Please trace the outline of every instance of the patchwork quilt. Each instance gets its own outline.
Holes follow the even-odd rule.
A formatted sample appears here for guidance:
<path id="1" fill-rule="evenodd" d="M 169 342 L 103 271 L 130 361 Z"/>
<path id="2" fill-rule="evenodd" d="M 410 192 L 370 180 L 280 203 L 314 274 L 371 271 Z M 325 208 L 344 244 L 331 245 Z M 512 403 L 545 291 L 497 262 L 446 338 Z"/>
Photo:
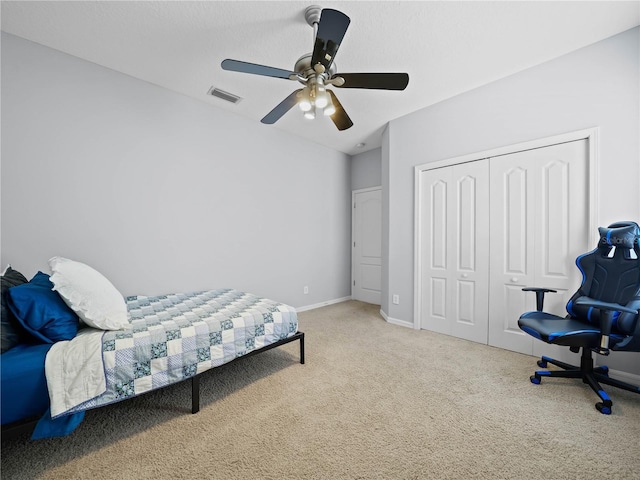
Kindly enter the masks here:
<path id="1" fill-rule="evenodd" d="M 115 402 L 178 382 L 295 334 L 298 328 L 297 315 L 293 307 L 232 289 L 166 295 L 153 297 L 135 296 L 126 299 L 130 320 L 130 326 L 120 331 L 88 332 L 68 342 L 58 342 L 47 357 L 47 377 L 50 392 L 52 417 L 82 411 Z"/>

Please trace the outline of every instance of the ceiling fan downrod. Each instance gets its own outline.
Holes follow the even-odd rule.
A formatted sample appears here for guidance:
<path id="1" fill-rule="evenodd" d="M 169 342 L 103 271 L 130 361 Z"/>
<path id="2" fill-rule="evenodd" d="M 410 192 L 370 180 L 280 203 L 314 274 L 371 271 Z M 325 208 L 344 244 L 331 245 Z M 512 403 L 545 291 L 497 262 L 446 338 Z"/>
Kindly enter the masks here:
<path id="1" fill-rule="evenodd" d="M 320 19 L 322 8 L 316 5 L 311 5 L 305 9 L 305 19 L 310 26 L 314 28 L 314 41 L 317 34 L 317 30 Z"/>
<path id="2" fill-rule="evenodd" d="M 329 93 L 326 89 L 326 85 L 336 84 L 338 87 L 344 83 L 344 79 L 339 77 L 333 78 L 337 70 L 335 63 L 330 64 L 329 71 L 319 62 L 314 65 L 311 64 L 313 55 L 314 54 L 310 53 L 303 56 L 296 62 L 294 70 L 299 73 L 298 80 L 305 85 L 305 88 L 299 92 L 300 99 L 298 103 L 300 110 L 304 113 L 304 117 L 308 119 L 314 119 L 317 113 L 321 113 L 328 117 L 335 113 L 335 108 Z M 322 12 L 322 7 L 315 5 L 311 5 L 305 9 L 304 13 L 306 22 L 313 28 L 313 41 L 315 42 L 317 37 L 319 24 Z"/>

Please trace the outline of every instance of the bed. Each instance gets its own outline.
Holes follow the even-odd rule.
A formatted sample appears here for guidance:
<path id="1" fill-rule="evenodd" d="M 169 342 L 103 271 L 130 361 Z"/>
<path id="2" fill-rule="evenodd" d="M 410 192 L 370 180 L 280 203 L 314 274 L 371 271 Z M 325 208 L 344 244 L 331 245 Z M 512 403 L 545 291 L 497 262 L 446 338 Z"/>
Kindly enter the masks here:
<path id="1" fill-rule="evenodd" d="M 300 341 L 300 363 L 304 363 L 304 333 L 298 331 L 297 313 L 293 307 L 233 289 L 223 289 L 156 296 L 130 296 L 125 298 L 100 274 L 86 265 L 55 256 L 50 262 L 52 276 L 39 272 L 29 281 L 11 268 L 2 275 L 3 325 L 3 352 L 0 358 L 1 375 L 0 393 L 3 437 L 31 432 L 34 439 L 68 435 L 80 424 L 87 410 L 117 402 L 183 381 L 190 381 L 192 389 L 192 413 L 199 411 L 199 388 L 201 376 L 210 369 L 295 341 Z M 4 337 L 13 335 L 10 346 Z M 106 293 L 111 295 L 110 299 L 98 298 Z"/>

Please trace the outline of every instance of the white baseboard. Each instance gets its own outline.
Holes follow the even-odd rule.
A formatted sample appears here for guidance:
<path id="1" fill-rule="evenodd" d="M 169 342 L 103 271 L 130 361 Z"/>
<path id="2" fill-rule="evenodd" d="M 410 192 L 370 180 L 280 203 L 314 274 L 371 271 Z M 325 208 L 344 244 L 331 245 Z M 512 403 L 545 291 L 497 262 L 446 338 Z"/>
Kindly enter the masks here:
<path id="1" fill-rule="evenodd" d="M 610 369 L 609 374 L 611 377 L 634 385 L 640 385 L 640 375 L 633 374 L 627 372 Z M 344 297 L 315 304 L 296 308 L 296 312 L 302 312 L 335 304 L 350 300 L 352 300 L 352 296 Z M 379 313 L 386 322 L 395 325 L 413 329 L 415 328 L 414 323 L 390 317 L 381 309 L 380 309 Z"/>
<path id="2" fill-rule="evenodd" d="M 638 375 L 622 371 L 610 369 L 609 372 L 609 376 L 615 379 L 625 382 L 630 383 L 633 385 L 640 385 L 640 375 Z"/>
<path id="3" fill-rule="evenodd" d="M 352 299 L 350 295 L 346 297 L 344 297 L 323 302 L 311 305 L 304 306 L 300 307 L 296 307 L 296 312 L 302 312 L 319 308 L 347 301 Z"/>
<path id="4" fill-rule="evenodd" d="M 384 320 L 389 323 L 400 326 L 413 329 L 414 327 L 413 323 L 411 322 L 406 321 L 390 317 L 381 309 L 380 308 L 380 313 Z"/>

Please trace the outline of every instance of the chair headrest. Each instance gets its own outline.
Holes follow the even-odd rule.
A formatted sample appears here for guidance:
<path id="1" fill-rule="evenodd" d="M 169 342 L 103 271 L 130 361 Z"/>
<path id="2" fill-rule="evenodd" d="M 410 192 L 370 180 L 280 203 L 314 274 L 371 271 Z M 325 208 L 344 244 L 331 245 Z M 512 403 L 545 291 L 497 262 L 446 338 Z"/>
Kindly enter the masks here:
<path id="1" fill-rule="evenodd" d="M 612 228 L 599 227 L 600 241 L 600 246 L 602 247 L 606 246 L 610 247 L 614 246 L 629 249 L 633 249 L 638 240 L 637 226 L 632 225 L 622 227 Z"/>
<path id="2" fill-rule="evenodd" d="M 599 227 L 600 240 L 598 246 L 603 252 L 604 256 L 613 257 L 617 249 L 623 249 L 625 252 L 625 258 L 630 259 L 637 259 L 634 249 L 639 245 L 640 233 L 640 228 L 635 222 L 620 222 L 609 225 L 609 227 Z"/>

